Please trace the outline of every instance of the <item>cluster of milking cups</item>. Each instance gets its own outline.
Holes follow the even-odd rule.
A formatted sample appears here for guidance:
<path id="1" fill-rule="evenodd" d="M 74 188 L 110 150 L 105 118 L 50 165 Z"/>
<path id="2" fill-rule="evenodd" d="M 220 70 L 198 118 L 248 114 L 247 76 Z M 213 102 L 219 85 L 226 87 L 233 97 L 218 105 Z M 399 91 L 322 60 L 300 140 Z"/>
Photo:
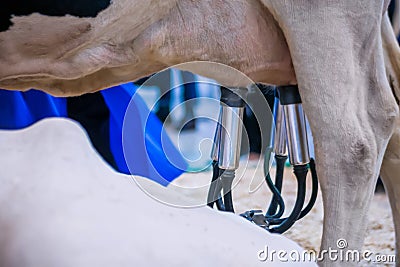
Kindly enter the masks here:
<path id="1" fill-rule="evenodd" d="M 250 210 L 240 215 L 271 232 L 282 233 L 289 229 L 296 221 L 304 217 L 312 208 L 316 200 L 318 189 L 318 182 L 314 160 L 310 157 L 306 125 L 307 121 L 303 110 L 302 103 L 297 85 L 275 87 L 275 101 L 273 111 L 275 128 L 271 126 L 272 131 L 270 144 L 266 150 L 264 162 L 265 181 L 274 195 L 267 211 L 264 215 L 261 210 Z M 216 206 L 220 211 L 234 212 L 234 208 L 231 191 L 235 173 L 239 166 L 244 110 L 248 91 L 247 88 L 229 88 L 221 87 L 220 112 L 214 139 L 214 144 L 211 157 L 213 161 L 213 175 L 208 194 L 207 204 L 211 207 Z M 296 201 L 289 216 L 283 218 L 285 204 L 281 195 L 285 163 L 288 157 L 298 184 Z M 312 180 L 312 192 L 308 204 L 303 208 L 306 195 L 306 180 L 310 168 Z M 274 183 L 270 176 L 269 169 L 271 156 L 274 155 L 276 166 L 276 174 Z M 267 93 L 262 89 L 263 94 Z"/>

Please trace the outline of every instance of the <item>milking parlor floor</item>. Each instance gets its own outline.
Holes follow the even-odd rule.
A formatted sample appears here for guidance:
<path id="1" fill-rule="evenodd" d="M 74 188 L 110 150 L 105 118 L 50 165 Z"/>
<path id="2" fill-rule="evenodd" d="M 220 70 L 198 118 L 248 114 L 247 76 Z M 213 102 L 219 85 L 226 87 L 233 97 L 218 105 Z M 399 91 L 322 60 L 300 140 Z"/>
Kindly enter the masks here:
<path id="1" fill-rule="evenodd" d="M 370 210 L 369 224 L 365 241 L 364 249 L 369 250 L 375 254 L 395 255 L 395 247 L 394 230 L 390 208 L 386 195 L 383 193 L 376 193 L 373 199 Z M 271 197 L 271 194 L 265 183 L 260 183 L 262 178 L 262 167 L 256 167 L 257 163 L 251 162 L 246 166 L 242 166 L 238 171 L 238 175 L 233 193 L 234 202 L 236 213 L 241 213 L 247 210 L 254 209 L 262 209 L 264 212 Z M 306 249 L 318 250 L 322 233 L 323 209 L 321 193 L 319 192 L 318 198 L 316 204 L 310 213 L 306 217 L 299 221 L 284 235 L 297 242 Z M 186 173 L 173 182 L 177 186 L 194 187 L 207 184 L 211 176 L 211 172 L 204 172 L 194 174 Z M 291 170 L 287 168 L 285 171 L 285 176 L 283 188 L 283 195 L 288 207 L 285 209 L 290 211 L 295 200 L 297 184 Z M 251 183 L 256 185 L 262 184 L 256 192 L 250 193 L 249 186 L 253 177 L 258 181 Z M 363 261 L 360 266 L 392 266 L 395 264 L 380 264 Z M 195 195 L 187 195 L 187 197 L 194 198 L 206 198 L 206 193 L 204 191 Z M 311 190 L 311 184 L 308 182 L 308 195 Z M 274 169 L 272 169 L 272 175 L 274 175 Z M 250 189 L 255 189 L 253 185 Z"/>

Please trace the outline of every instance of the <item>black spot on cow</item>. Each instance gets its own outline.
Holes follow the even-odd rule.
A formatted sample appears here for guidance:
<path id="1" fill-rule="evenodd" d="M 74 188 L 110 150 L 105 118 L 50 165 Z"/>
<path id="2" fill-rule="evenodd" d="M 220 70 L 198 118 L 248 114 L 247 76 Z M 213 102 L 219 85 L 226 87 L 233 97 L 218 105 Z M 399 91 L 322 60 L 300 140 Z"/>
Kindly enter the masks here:
<path id="1" fill-rule="evenodd" d="M 61 16 L 70 15 L 78 17 L 96 17 L 98 13 L 107 8 L 110 4 L 111 0 L 28 0 L 30 1 L 22 0 L 5 0 L 7 1 L 2 1 L 0 9 L 0 32 L 8 30 L 12 24 L 11 19 L 12 16 L 25 16 L 34 13 L 38 13 L 49 16 Z"/>

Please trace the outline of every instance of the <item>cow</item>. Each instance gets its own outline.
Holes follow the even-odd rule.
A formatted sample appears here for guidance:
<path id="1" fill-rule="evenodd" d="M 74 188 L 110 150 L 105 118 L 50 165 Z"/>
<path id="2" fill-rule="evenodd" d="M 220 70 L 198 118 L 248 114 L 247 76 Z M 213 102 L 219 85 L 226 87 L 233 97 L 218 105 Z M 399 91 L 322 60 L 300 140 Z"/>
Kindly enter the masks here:
<path id="1" fill-rule="evenodd" d="M 211 61 L 227 65 L 242 72 L 255 82 L 279 85 L 298 84 L 304 108 L 310 122 L 313 137 L 324 206 L 324 220 L 321 250 L 337 247 L 336 241 L 346 237 L 349 250 L 361 250 L 368 221 L 368 209 L 379 172 L 389 194 L 396 231 L 397 256 L 400 257 L 400 180 L 400 157 L 398 153 L 400 146 L 399 96 L 400 51 L 386 12 L 389 1 L 338 0 L 334 1 L 302 0 L 206 0 L 202 1 L 182 0 L 115 0 L 96 7 L 92 14 L 69 7 L 62 12 L 49 12 L 51 4 L 21 11 L 13 16 L 12 10 L 6 14 L 0 34 L 0 88 L 23 90 L 34 87 L 55 95 L 71 96 L 91 92 L 120 83 L 135 80 L 173 65 L 190 61 Z M 189 71 L 215 79 L 225 86 L 248 86 L 247 80 L 225 75 L 214 69 L 205 68 L 195 64 Z M 343 262 L 334 262 L 324 258 L 320 266 L 344 266 Z"/>
<path id="2" fill-rule="evenodd" d="M 203 206 L 196 209 L 179 209 L 148 197 L 130 176 L 117 173 L 108 166 L 90 144 L 85 132 L 76 122 L 65 119 L 54 118 L 41 121 L 29 128 L 18 132 L 0 131 L 1 148 L 3 152 L 0 156 L 3 168 L 0 177 L 2 184 L 0 192 L 0 266 L 8 267 L 99 266 L 227 266 L 264 266 L 269 263 L 278 266 L 285 266 L 290 262 L 295 266 L 316 266 L 315 262 L 295 261 L 286 256 L 287 261 L 281 261 L 269 253 L 282 250 L 302 252 L 301 248 L 294 242 L 282 236 L 273 235 L 235 215 L 228 213 L 223 214 Z M 191 203 L 178 194 L 170 194 L 165 188 L 147 179 L 136 177 L 136 181 L 147 184 L 160 194 L 168 194 L 168 198 Z M 29 159 L 29 167 L 21 168 L 18 159 Z M 268 254 L 264 255 L 265 247 L 268 246 Z"/>

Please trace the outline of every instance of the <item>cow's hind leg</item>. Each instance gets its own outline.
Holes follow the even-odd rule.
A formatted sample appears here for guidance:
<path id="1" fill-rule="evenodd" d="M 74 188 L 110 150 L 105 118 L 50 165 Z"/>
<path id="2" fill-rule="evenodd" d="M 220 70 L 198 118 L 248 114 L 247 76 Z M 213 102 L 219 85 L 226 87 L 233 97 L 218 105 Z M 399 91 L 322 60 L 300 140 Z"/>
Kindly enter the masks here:
<path id="1" fill-rule="evenodd" d="M 396 257 L 400 260 L 400 121 L 398 121 L 396 127 L 397 125 L 395 132 L 391 138 L 387 147 L 383 161 L 381 171 L 381 176 L 385 186 L 386 191 L 390 201 L 393 217 L 395 227 L 396 239 Z"/>
<path id="2" fill-rule="evenodd" d="M 368 210 L 387 144 L 393 131 L 394 123 L 398 114 L 398 109 L 386 76 L 382 47 L 381 32 L 382 15 L 385 7 L 381 1 L 371 1 L 365 2 L 341 0 L 323 2 L 315 0 L 278 1 L 263 0 L 282 28 L 286 37 L 292 57 L 305 112 L 309 119 L 314 139 L 317 169 L 323 195 L 324 207 L 324 224 L 321 251 L 343 248 L 344 255 L 349 250 L 361 250 L 368 221 Z M 324 258 L 319 264 L 325 266 L 347 266 L 358 265 L 356 260 L 335 259 L 335 255 L 323 254 Z"/>
<path id="3" fill-rule="evenodd" d="M 358 89 L 358 97 L 352 96 L 345 96 L 347 92 L 343 90 L 332 93 L 324 92 L 324 96 L 316 93 L 312 96 L 308 96 L 308 102 L 304 104 L 307 114 L 311 114 L 310 122 L 314 137 L 317 165 L 324 205 L 324 225 L 321 248 L 322 253 L 331 250 L 329 249 L 346 251 L 355 250 L 361 251 L 368 222 L 368 211 L 381 165 L 385 149 L 392 131 L 392 123 L 398 112 L 388 88 L 381 87 L 376 85 L 375 92 L 371 94 L 370 88 L 365 91 Z M 326 254 L 322 254 L 320 266 L 357 266 L 358 258 L 349 252 L 350 258 L 344 257 L 342 261 Z M 319 108 L 325 103 L 329 103 L 323 109 Z M 338 99 L 346 103 L 336 104 Z M 360 101 L 360 96 L 366 99 Z"/>

